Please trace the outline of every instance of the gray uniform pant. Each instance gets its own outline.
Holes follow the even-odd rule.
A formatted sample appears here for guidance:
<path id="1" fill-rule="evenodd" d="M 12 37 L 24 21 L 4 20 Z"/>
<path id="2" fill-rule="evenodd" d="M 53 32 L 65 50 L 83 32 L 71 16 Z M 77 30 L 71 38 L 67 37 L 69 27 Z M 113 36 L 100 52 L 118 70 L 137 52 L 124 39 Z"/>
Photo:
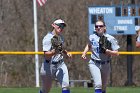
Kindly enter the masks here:
<path id="1" fill-rule="evenodd" d="M 59 63 L 57 64 L 52 64 L 44 62 L 43 64 L 42 62 L 41 70 L 40 71 L 42 82 L 42 89 L 43 93 L 49 93 L 50 90 L 52 85 L 52 81 L 55 77 L 57 79 L 60 84 L 62 88 L 66 88 L 69 87 L 69 78 L 68 71 L 67 67 L 63 61 L 60 65 Z"/>
<path id="2" fill-rule="evenodd" d="M 108 78 L 110 74 L 110 63 L 101 64 L 93 62 L 91 59 L 89 62 L 89 66 L 88 64 L 90 72 L 94 82 L 94 85 L 95 89 L 99 89 L 106 90 L 106 89 Z"/>

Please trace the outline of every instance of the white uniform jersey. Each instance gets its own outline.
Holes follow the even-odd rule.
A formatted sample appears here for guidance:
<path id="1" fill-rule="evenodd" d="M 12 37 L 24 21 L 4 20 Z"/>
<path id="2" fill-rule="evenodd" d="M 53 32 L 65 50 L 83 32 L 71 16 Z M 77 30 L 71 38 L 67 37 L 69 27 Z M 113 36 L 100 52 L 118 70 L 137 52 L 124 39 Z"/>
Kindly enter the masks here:
<path id="1" fill-rule="evenodd" d="M 95 60 L 100 60 L 105 61 L 109 60 L 111 56 L 107 55 L 103 53 L 99 53 L 99 41 L 100 37 L 96 34 L 93 34 L 89 36 L 89 42 L 91 46 L 92 54 L 91 53 L 91 58 Z M 111 46 L 112 50 L 118 50 L 120 48 L 116 39 L 112 36 L 108 34 L 104 34 L 105 38 L 106 36 L 109 42 L 110 41 L 111 42 Z"/>
<path id="2" fill-rule="evenodd" d="M 43 43 L 43 51 L 51 51 L 52 50 L 52 46 L 51 39 L 52 39 L 54 35 L 50 32 L 43 38 L 42 45 Z M 52 56 L 51 60 L 50 58 L 51 62 L 57 62 L 63 59 L 63 55 L 61 54 L 57 54 L 53 56 Z M 63 44 L 63 40 L 61 36 L 62 45 Z"/>
<path id="3" fill-rule="evenodd" d="M 137 38 L 137 42 L 140 42 L 140 34 Z"/>

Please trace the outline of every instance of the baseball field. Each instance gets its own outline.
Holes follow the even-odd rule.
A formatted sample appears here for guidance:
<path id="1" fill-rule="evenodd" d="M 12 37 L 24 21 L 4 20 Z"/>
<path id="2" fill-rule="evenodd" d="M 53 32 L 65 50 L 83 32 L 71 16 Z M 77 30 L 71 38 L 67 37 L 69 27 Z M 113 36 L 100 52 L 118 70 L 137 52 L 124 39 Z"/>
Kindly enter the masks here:
<path id="1" fill-rule="evenodd" d="M 140 93 L 140 87 L 108 87 L 107 91 L 109 91 L 106 93 Z M 0 88 L 0 93 L 38 93 L 39 88 Z M 86 88 L 78 87 L 74 87 L 76 88 L 71 88 L 71 93 L 93 93 L 93 89 L 91 88 Z M 61 93 L 61 88 L 52 88 L 51 92 L 49 93 Z"/>

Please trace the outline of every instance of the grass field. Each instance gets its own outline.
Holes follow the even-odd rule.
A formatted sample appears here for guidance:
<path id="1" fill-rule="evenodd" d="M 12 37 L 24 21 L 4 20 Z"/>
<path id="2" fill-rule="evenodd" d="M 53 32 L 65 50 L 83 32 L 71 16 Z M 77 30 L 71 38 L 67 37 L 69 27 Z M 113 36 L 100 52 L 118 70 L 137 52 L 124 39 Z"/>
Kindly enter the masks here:
<path id="1" fill-rule="evenodd" d="M 107 89 L 107 93 L 140 93 L 140 87 L 110 87 Z M 38 93 L 39 88 L 0 88 L 0 93 Z M 93 89 L 91 88 L 86 88 L 78 87 L 76 88 L 71 88 L 71 93 L 93 93 Z M 50 93 L 61 93 L 61 88 L 52 88 Z"/>

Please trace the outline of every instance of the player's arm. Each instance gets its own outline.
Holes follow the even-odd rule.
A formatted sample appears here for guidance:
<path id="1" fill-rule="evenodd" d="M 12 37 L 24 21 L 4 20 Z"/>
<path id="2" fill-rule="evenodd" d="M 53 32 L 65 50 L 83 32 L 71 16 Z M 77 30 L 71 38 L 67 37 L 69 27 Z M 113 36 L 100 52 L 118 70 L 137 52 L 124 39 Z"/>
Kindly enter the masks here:
<path id="1" fill-rule="evenodd" d="M 136 39 L 136 47 L 139 48 L 140 48 L 140 35 L 138 35 Z"/>
<path id="2" fill-rule="evenodd" d="M 91 46 L 88 44 L 87 44 L 83 52 L 81 57 L 84 59 L 86 59 L 86 55 L 89 50 Z"/>
<path id="3" fill-rule="evenodd" d="M 47 57 L 48 56 L 52 57 L 55 53 L 55 49 L 54 49 L 50 51 L 44 51 L 44 53 Z"/>
<path id="4" fill-rule="evenodd" d="M 140 48 L 140 30 L 138 30 L 136 36 L 136 47 L 139 48 Z"/>
<path id="5" fill-rule="evenodd" d="M 44 55 L 46 59 L 46 60 L 50 60 L 52 56 L 56 54 L 54 49 L 50 51 L 44 51 Z"/>
<path id="6" fill-rule="evenodd" d="M 136 41 L 136 47 L 139 48 L 140 48 L 140 42 Z"/>
<path id="7" fill-rule="evenodd" d="M 63 53 L 69 57 L 72 57 L 72 54 L 67 51 L 68 50 L 63 50 Z"/>
<path id="8" fill-rule="evenodd" d="M 112 50 L 106 49 L 106 53 L 113 56 L 118 56 L 119 54 L 118 50 Z"/>
<path id="9" fill-rule="evenodd" d="M 44 54 L 47 59 L 51 59 L 52 56 L 56 54 L 56 53 L 55 49 L 51 49 L 52 45 L 51 43 L 51 39 L 47 37 L 43 39 L 43 48 Z"/>

